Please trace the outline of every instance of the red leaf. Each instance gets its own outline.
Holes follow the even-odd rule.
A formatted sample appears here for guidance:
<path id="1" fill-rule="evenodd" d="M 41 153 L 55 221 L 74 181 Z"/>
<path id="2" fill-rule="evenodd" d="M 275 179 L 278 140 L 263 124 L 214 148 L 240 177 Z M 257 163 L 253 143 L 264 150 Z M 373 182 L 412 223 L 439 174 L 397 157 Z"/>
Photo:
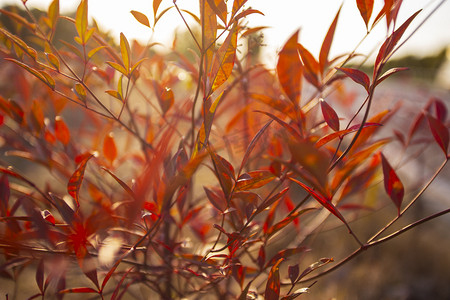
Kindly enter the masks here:
<path id="1" fill-rule="evenodd" d="M 445 156 L 447 157 L 448 153 L 449 135 L 448 128 L 439 120 L 430 115 L 427 116 L 427 117 L 429 125 L 431 129 L 431 131 L 436 141 L 439 145 L 443 151 Z"/>
<path id="2" fill-rule="evenodd" d="M 86 158 L 82 161 L 77 169 L 73 174 L 69 180 L 67 188 L 68 192 L 74 199 L 76 202 L 78 208 L 79 206 L 79 190 L 82 183 L 87 162 L 95 155 L 90 155 L 90 156 Z"/>
<path id="3" fill-rule="evenodd" d="M 272 226 L 265 232 L 267 235 L 269 237 L 276 233 L 291 223 L 295 220 L 301 215 L 309 211 L 314 210 L 314 208 L 307 208 L 296 212 L 285 218 L 279 222 Z"/>
<path id="4" fill-rule="evenodd" d="M 299 43 L 298 44 L 298 51 L 299 53 L 304 66 L 304 71 L 305 69 L 304 76 L 306 80 L 307 80 L 318 89 L 320 90 L 321 89 L 321 85 L 318 78 L 319 68 L 320 70 L 319 64 L 311 53 Z"/>
<path id="5" fill-rule="evenodd" d="M 322 195 L 316 192 L 312 189 L 306 185 L 299 181 L 293 178 L 289 177 L 290 180 L 296 183 L 302 187 L 304 189 L 312 196 L 324 207 L 328 210 L 334 215 L 338 218 L 349 228 L 348 224 L 344 218 L 334 205 L 332 203 L 329 198 L 326 198 Z"/>
<path id="6" fill-rule="evenodd" d="M 383 81 L 389 77 L 394 74 L 403 71 L 408 70 L 410 69 L 406 67 L 402 67 L 400 68 L 393 68 L 387 71 L 377 80 L 376 85 L 380 84 Z"/>
<path id="7" fill-rule="evenodd" d="M 36 280 L 37 285 L 42 295 L 43 295 L 44 291 L 44 286 L 43 288 L 44 280 L 44 261 L 45 260 L 41 259 L 36 270 L 35 278 Z"/>
<path id="8" fill-rule="evenodd" d="M 3 216 L 7 216 L 8 209 L 8 205 L 10 194 L 10 189 L 9 182 L 8 178 L 6 174 L 3 174 L 0 179 L 0 215 Z"/>
<path id="9" fill-rule="evenodd" d="M 226 209 L 227 208 L 227 204 L 226 200 L 223 195 L 224 194 L 220 195 L 212 190 L 205 187 L 203 187 L 207 196 L 208 199 L 214 207 L 223 213 Z"/>
<path id="10" fill-rule="evenodd" d="M 339 68 L 337 69 L 343 72 L 355 82 L 363 86 L 367 92 L 369 92 L 370 80 L 368 76 L 364 72 L 357 69 L 349 68 Z"/>
<path id="11" fill-rule="evenodd" d="M 284 259 L 285 258 L 280 258 L 272 267 L 269 273 L 268 277 L 264 296 L 266 300 L 277 300 L 279 299 L 280 289 L 280 281 L 279 270 L 279 266 Z"/>
<path id="12" fill-rule="evenodd" d="M 297 264 L 295 265 L 290 265 L 288 268 L 288 272 L 289 278 L 292 284 L 294 283 L 297 278 L 299 274 L 299 265 Z"/>
<path id="13" fill-rule="evenodd" d="M 301 81 L 303 70 L 303 68 L 297 48 L 297 43 L 299 31 L 298 29 L 289 39 L 286 43 L 281 51 L 280 51 L 278 60 L 277 67 L 278 78 L 282 88 L 288 97 L 294 105 L 298 105 L 300 99 L 301 93 Z"/>
<path id="14" fill-rule="evenodd" d="M 402 183 L 396 173 L 391 166 L 382 153 L 381 152 L 381 156 L 384 178 L 384 183 L 385 189 L 387 193 L 396 206 L 398 211 L 398 215 L 400 215 L 401 205 L 403 200 L 404 194 L 404 187 Z"/>
<path id="15" fill-rule="evenodd" d="M 59 291 L 59 293 L 63 294 L 68 293 L 97 293 L 99 292 L 91 288 L 87 287 L 79 287 L 77 288 L 71 288 Z"/>
<path id="16" fill-rule="evenodd" d="M 55 225 L 55 219 L 53 215 L 47 210 L 45 210 L 41 212 L 42 217 L 47 221 L 51 223 L 53 225 Z"/>
<path id="17" fill-rule="evenodd" d="M 343 5 L 341 5 L 333 21 L 328 30 L 321 47 L 319 57 L 319 69 L 321 74 L 323 74 L 326 66 L 327 66 L 328 62 L 328 57 L 335 31 L 338 19 L 342 6 Z"/>
<path id="18" fill-rule="evenodd" d="M 323 116 L 326 122 L 332 130 L 337 131 L 340 129 L 339 118 L 337 114 L 333 108 L 327 103 L 322 99 L 321 99 L 320 103 Z"/>
<path id="19" fill-rule="evenodd" d="M 446 106 L 441 99 L 434 98 L 433 101 L 437 118 L 441 123 L 444 123 L 446 121 L 447 115 L 447 110 Z"/>
<path id="20" fill-rule="evenodd" d="M 253 138 L 249 145 L 248 146 L 242 160 L 240 168 L 238 174 L 240 174 L 243 169 L 243 168 L 247 162 L 250 155 L 256 144 L 262 135 L 266 130 L 272 122 L 272 120 L 271 120 L 265 124 L 263 128 L 261 128 Z"/>
<path id="21" fill-rule="evenodd" d="M 261 245 L 258 255 L 257 260 L 258 265 L 260 268 L 262 270 L 265 264 L 266 257 L 265 250 L 265 245 Z"/>
<path id="22" fill-rule="evenodd" d="M 341 138 L 349 133 L 357 131 L 361 125 L 360 124 L 356 125 L 355 125 L 348 129 L 338 131 L 334 132 L 331 133 L 321 137 L 315 144 L 315 147 L 319 148 L 320 147 L 333 140 L 339 137 Z M 372 126 L 381 126 L 381 124 L 377 123 L 364 123 L 364 128 Z"/>
<path id="23" fill-rule="evenodd" d="M 420 10 L 415 13 L 409 18 L 396 30 L 387 38 L 381 47 L 378 53 L 374 66 L 374 75 L 377 75 L 385 63 L 385 59 L 389 57 L 392 52 L 406 30 L 409 25 L 418 14 L 422 10 Z"/>
<path id="24" fill-rule="evenodd" d="M 210 155 L 212 159 L 215 170 L 216 175 L 218 178 L 221 186 L 227 200 L 230 193 L 233 187 L 235 178 L 235 174 L 233 166 L 225 159 L 216 153 L 212 150 L 210 150 Z"/>
<path id="25" fill-rule="evenodd" d="M 368 24 L 371 16 L 372 14 L 374 2 L 373 0 L 357 0 L 357 4 L 358 8 L 367 28 L 368 28 Z"/>
<path id="26" fill-rule="evenodd" d="M 69 130 L 67 126 L 63 120 L 60 116 L 56 116 L 55 119 L 55 135 L 58 141 L 59 140 L 63 145 L 67 145 L 69 143 L 70 139 L 70 134 Z"/>

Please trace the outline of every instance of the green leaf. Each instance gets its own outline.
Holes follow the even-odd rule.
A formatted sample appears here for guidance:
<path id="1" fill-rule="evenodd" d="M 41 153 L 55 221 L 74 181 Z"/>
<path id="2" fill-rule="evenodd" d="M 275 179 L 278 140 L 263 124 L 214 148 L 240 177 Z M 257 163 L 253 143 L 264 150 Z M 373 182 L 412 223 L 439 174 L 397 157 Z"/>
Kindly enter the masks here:
<path id="1" fill-rule="evenodd" d="M 106 63 L 119 72 L 126 76 L 127 76 L 127 70 L 121 65 L 117 63 L 109 61 L 106 62 Z"/>

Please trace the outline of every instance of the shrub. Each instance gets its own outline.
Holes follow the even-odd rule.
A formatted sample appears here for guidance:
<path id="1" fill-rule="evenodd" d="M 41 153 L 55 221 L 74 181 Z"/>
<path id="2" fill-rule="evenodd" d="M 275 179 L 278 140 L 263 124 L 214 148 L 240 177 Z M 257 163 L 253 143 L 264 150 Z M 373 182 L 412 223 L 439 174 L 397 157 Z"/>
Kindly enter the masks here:
<path id="1" fill-rule="evenodd" d="M 245 17 L 261 11 L 245 7 L 245 1 L 201 0 L 199 17 L 183 9 L 174 1 L 172 9 L 185 24 L 193 48 L 186 52 L 176 39 L 170 51 L 162 51 L 156 43 L 143 45 L 121 34 L 118 46 L 95 25 L 88 24 L 88 1 L 81 0 L 75 18 L 59 15 L 59 0 L 53 0 L 46 14 L 35 16 L 23 0 L 26 17 L 11 10 L 1 10 L 12 26 L 0 28 L 3 84 L 0 99 L 2 150 L 0 193 L 2 276 L 17 281 L 22 272 L 32 270 L 37 283 L 29 298 L 92 292 L 102 298 L 119 299 L 125 297 L 252 299 L 262 295 L 267 299 L 294 299 L 310 289 L 316 279 L 338 268 L 364 251 L 398 236 L 422 223 L 448 213 L 448 209 L 417 220 L 391 233 L 385 234 L 422 195 L 448 161 L 448 128 L 445 103 L 433 97 L 417 115 L 408 130 L 387 128 L 399 108 L 374 107 L 377 86 L 394 74 L 406 69 L 401 67 L 384 71 L 383 67 L 399 47 L 405 32 L 419 12 L 400 24 L 395 21 L 402 1 L 387 1 L 376 17 L 371 17 L 373 1 L 355 1 L 369 33 L 380 22 L 387 23 L 388 37 L 378 49 L 371 76 L 349 65 L 357 54 L 356 49 L 341 57 L 328 57 L 340 12 L 332 21 L 317 58 L 298 42 L 299 31 L 294 32 L 279 53 L 275 71 L 260 63 L 257 58 L 260 28 L 246 28 Z M 307 256 L 309 239 L 325 228 L 345 227 L 349 235 L 344 241 L 357 250 L 335 263 L 331 257 L 314 260 Z M 432 177 L 421 182 L 419 190 L 403 181 L 398 169 L 410 160 L 419 159 L 432 142 L 442 162 Z M 363 231 L 352 222 L 386 205 L 388 199 L 395 216 L 381 227 Z M 160 1 L 153 0 L 153 22 L 142 12 L 131 11 L 138 22 L 152 29 L 168 10 L 159 9 Z M 62 25 L 76 29 L 74 42 L 55 39 L 55 32 Z M 346 85 L 359 85 L 363 96 L 353 97 L 346 90 Z M 381 149 L 393 143 L 402 154 L 400 159 Z M 366 197 L 368 193 L 383 184 L 387 196 Z"/>

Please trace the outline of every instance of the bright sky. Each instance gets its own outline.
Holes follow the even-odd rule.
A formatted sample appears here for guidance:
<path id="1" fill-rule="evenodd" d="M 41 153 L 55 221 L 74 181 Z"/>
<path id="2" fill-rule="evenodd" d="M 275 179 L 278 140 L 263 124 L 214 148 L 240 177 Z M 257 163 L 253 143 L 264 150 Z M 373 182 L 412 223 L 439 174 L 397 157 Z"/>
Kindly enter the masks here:
<path id="1" fill-rule="evenodd" d="M 356 0 L 277 0 L 249 0 L 246 5 L 263 12 L 265 16 L 255 14 L 248 17 L 249 26 L 270 26 L 264 32 L 266 48 L 265 54 L 271 64 L 275 61 L 276 53 L 282 46 L 287 39 L 296 29 L 301 28 L 300 42 L 317 57 L 323 39 L 339 7 L 343 2 L 343 6 L 337 27 L 335 39 L 331 51 L 331 56 L 345 53 L 351 51 L 365 34 L 365 26 L 356 6 Z M 138 23 L 130 13 L 130 10 L 137 10 L 147 15 L 152 23 L 152 0 L 89 0 L 89 15 L 94 18 L 101 27 L 111 30 L 112 34 L 118 38 L 121 31 L 130 39 L 135 38 L 143 42 L 148 41 L 152 34 L 151 30 Z M 450 4 L 448 0 L 443 0 L 444 3 L 405 45 L 398 54 L 406 54 L 425 55 L 435 53 L 445 46 L 450 45 L 450 35 L 448 31 L 450 27 Z M 164 16 L 156 26 L 152 41 L 157 42 L 171 42 L 173 29 L 183 29 L 183 24 L 176 10 L 172 9 Z M 419 9 L 424 8 L 423 12 L 419 15 L 411 26 L 415 29 L 441 0 L 404 0 L 398 21 L 402 22 Z M 358 52 L 367 54 L 371 51 L 376 43 L 385 37 L 385 23 L 382 22 L 367 41 L 361 45 Z M 198 0 L 177 0 L 178 6 L 198 14 Z M 63 13 L 75 9 L 80 0 L 60 0 L 61 9 Z M 46 9 L 52 0 L 28 0 L 28 6 Z M 11 4 L 21 5 L 21 0 L 0 0 L 0 5 Z M 375 0 L 374 18 L 379 11 L 383 4 L 383 0 Z M 161 5 L 160 10 L 173 4 L 173 0 L 163 0 Z M 191 18 L 187 16 L 188 23 Z"/>

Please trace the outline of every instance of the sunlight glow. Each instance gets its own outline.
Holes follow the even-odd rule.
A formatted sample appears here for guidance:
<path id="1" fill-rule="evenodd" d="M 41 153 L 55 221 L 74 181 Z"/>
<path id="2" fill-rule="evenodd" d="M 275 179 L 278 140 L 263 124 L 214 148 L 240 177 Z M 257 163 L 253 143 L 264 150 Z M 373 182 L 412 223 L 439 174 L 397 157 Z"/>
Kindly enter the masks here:
<path id="1" fill-rule="evenodd" d="M 357 9 L 355 1 L 322 0 L 318 1 L 290 0 L 281 0 L 275 5 L 273 0 L 249 0 L 245 6 L 260 10 L 264 15 L 254 14 L 248 17 L 248 26 L 269 26 L 264 32 L 264 51 L 265 59 L 271 64 L 275 61 L 277 52 L 292 33 L 301 27 L 300 42 L 317 57 L 323 39 L 334 16 L 343 1 L 343 6 L 337 28 L 334 43 L 331 49 L 331 56 L 339 55 L 351 51 L 355 47 L 365 34 L 365 27 Z M 184 30 L 184 25 L 179 15 L 175 9 L 168 11 L 160 20 L 153 31 L 138 23 L 131 14 L 130 10 L 136 10 L 145 14 L 153 21 L 152 1 L 132 0 L 123 1 L 113 0 L 89 1 L 89 15 L 96 20 L 100 27 L 109 32 L 118 39 L 121 31 L 130 39 L 136 39 L 144 43 L 150 41 L 168 44 L 172 42 L 174 30 Z M 415 34 L 397 54 L 431 55 L 450 44 L 450 36 L 443 28 L 450 28 L 450 4 L 447 0 L 441 7 Z M 413 28 L 419 24 L 441 0 L 409 0 L 404 2 L 399 15 L 399 22 L 403 22 L 413 13 L 423 7 L 425 8 L 415 21 Z M 360 53 L 370 53 L 386 36 L 385 22 L 381 22 L 359 48 Z M 176 2 L 179 7 L 198 14 L 198 0 L 185 0 Z M 61 0 L 60 5 L 63 14 L 76 10 L 79 0 Z M 51 0 L 28 0 L 28 6 L 46 10 Z M 22 5 L 20 0 L 0 0 L 0 5 L 13 4 Z M 374 16 L 379 11 L 383 4 L 383 0 L 375 0 Z M 173 1 L 162 1 L 160 11 L 167 7 L 173 5 Z M 192 24 L 194 20 L 186 14 L 186 20 Z"/>

